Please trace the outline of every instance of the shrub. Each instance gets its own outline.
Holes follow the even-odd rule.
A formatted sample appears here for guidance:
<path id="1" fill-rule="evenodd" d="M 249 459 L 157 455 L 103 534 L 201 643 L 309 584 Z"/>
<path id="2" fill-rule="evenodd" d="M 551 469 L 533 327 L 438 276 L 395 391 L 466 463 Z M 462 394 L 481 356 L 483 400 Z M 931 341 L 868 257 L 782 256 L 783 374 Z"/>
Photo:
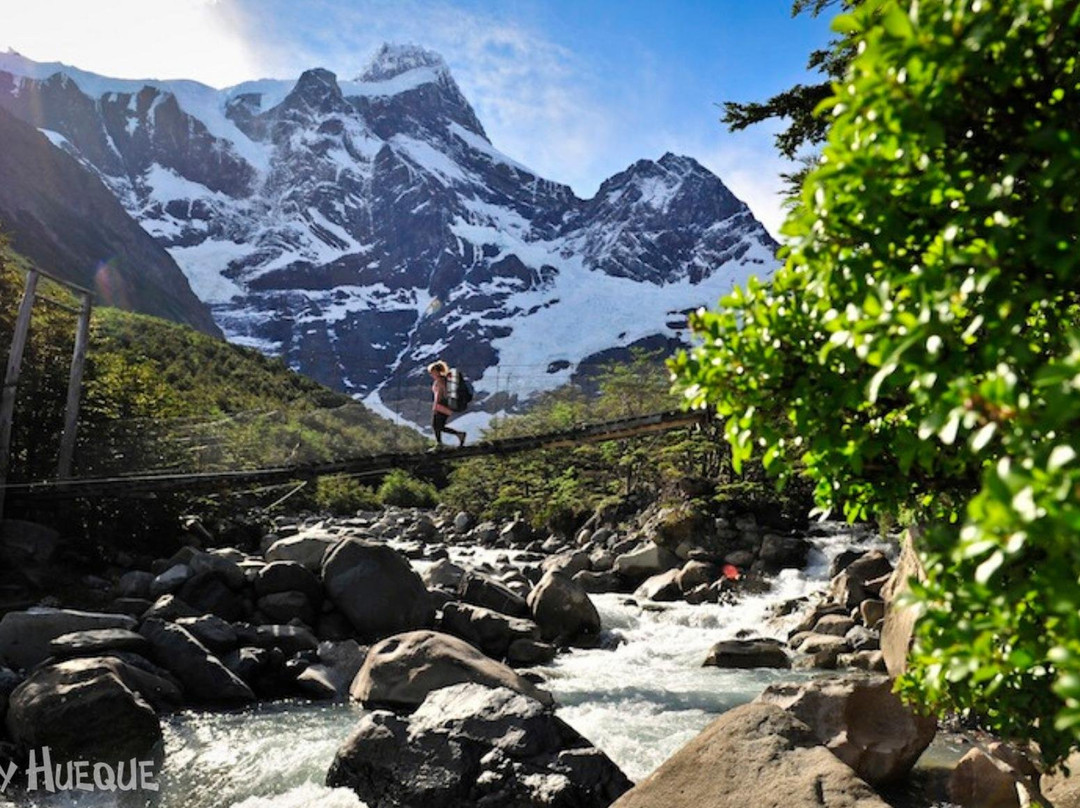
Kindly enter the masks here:
<path id="1" fill-rule="evenodd" d="M 344 475 L 320 477 L 316 483 L 315 502 L 318 508 L 336 515 L 351 515 L 361 510 L 374 510 L 380 507 L 379 497 L 371 487 L 362 485 L 354 478 Z"/>
<path id="2" fill-rule="evenodd" d="M 433 507 L 438 502 L 438 495 L 434 486 L 414 477 L 404 470 L 394 469 L 384 478 L 378 490 L 378 499 L 384 504 L 405 507 Z"/>

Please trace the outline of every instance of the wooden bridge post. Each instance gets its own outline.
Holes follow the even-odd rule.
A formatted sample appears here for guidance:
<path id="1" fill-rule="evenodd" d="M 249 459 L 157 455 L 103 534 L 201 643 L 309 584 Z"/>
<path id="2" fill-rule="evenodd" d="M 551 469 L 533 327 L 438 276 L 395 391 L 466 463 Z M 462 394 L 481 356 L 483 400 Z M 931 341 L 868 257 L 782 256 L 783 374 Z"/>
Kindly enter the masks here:
<path id="1" fill-rule="evenodd" d="M 27 276 L 24 293 L 17 316 L 2 389 L 0 393 L 0 519 L 3 515 L 5 490 L 11 457 L 11 434 L 18 379 L 20 374 L 23 355 L 27 339 L 32 309 L 40 274 L 32 269 Z"/>
<path id="2" fill-rule="evenodd" d="M 70 477 L 76 439 L 82 380 L 87 350 L 92 304 L 91 294 L 85 292 L 82 297 L 71 368 L 65 412 L 65 420 L 59 455 L 57 477 L 62 480 Z"/>

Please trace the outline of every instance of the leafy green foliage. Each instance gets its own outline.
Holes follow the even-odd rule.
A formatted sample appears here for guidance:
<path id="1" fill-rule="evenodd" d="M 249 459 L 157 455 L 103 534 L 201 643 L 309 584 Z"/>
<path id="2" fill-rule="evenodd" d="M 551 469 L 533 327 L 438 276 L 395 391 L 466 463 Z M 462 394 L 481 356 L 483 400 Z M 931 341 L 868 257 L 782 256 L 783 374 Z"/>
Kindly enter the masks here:
<path id="1" fill-rule="evenodd" d="M 354 478 L 343 475 L 338 475 L 319 478 L 316 483 L 315 504 L 320 510 L 342 516 L 352 515 L 361 510 L 377 510 L 381 504 L 380 500 L 373 488 L 361 484 Z"/>
<path id="2" fill-rule="evenodd" d="M 295 463 L 332 461 L 385 451 L 421 449 L 425 442 L 419 434 L 381 419 L 359 404 L 289 370 L 280 360 L 217 340 L 178 324 L 108 308 L 93 311 L 73 473 L 79 477 L 162 471 L 179 472 L 274 467 Z M 36 480 L 54 478 L 75 330 L 75 315 L 64 309 L 39 302 L 35 306 L 19 386 L 14 423 L 11 480 Z M 59 513 L 54 507 L 32 515 L 86 535 L 153 541 L 175 529 L 176 516 L 193 503 L 188 497 L 170 496 L 151 500 L 82 502 Z M 9 346 L 28 262 L 0 246 L 0 345 Z M 70 307 L 77 303 L 64 288 L 43 281 L 38 291 Z M 344 500 L 345 492 L 330 483 L 324 497 Z M 349 496 L 363 498 L 355 489 Z"/>
<path id="3" fill-rule="evenodd" d="M 381 483 L 377 492 L 378 501 L 384 504 L 405 507 L 417 507 L 421 508 L 432 507 L 438 502 L 438 493 L 432 484 L 418 479 L 402 469 L 395 469 L 388 473 Z"/>
<path id="4" fill-rule="evenodd" d="M 800 460 L 817 482 L 816 497 L 824 508 L 841 508 L 849 518 L 904 512 L 930 526 L 924 550 L 930 581 L 917 592 L 924 611 L 904 687 L 931 707 L 973 712 L 997 732 L 1036 740 L 1051 763 L 1080 740 L 1080 559 L 1075 550 L 1080 474 L 1073 451 L 1080 419 L 1080 351 L 1076 328 L 1080 219 L 1080 77 L 1080 2 L 929 0 L 908 6 L 895 1 L 866 3 L 834 23 L 837 31 L 858 41 L 858 55 L 827 105 L 833 116 L 821 163 L 808 177 L 786 227 L 786 263 L 769 286 L 753 282 L 724 299 L 718 312 L 693 318 L 704 344 L 672 364 L 689 405 L 718 407 L 737 463 L 759 447 L 768 466 L 784 477 Z"/>
<path id="5" fill-rule="evenodd" d="M 506 458 L 475 459 L 458 464 L 441 496 L 446 504 L 491 518 L 510 518 L 518 514 L 534 525 L 569 535 L 602 504 L 624 500 L 645 492 L 651 494 L 686 475 L 716 478 L 725 466 L 726 454 L 710 430 L 680 430 L 630 439 L 531 452 Z M 485 437 L 502 438 L 561 431 L 580 425 L 675 409 L 678 402 L 670 393 L 670 379 L 659 354 L 638 352 L 629 362 L 606 365 L 596 376 L 596 395 L 589 395 L 571 385 L 544 395 L 528 414 L 494 422 Z"/>

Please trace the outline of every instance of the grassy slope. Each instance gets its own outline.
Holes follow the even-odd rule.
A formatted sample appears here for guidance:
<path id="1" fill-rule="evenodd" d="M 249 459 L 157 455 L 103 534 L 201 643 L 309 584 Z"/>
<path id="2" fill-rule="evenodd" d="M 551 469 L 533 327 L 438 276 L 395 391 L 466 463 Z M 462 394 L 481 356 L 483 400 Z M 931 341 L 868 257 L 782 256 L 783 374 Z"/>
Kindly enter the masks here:
<path id="1" fill-rule="evenodd" d="M 414 431 L 398 427 L 348 398 L 288 369 L 281 360 L 269 358 L 252 349 L 235 346 L 166 320 L 102 307 L 94 311 L 76 471 L 133 471 L 130 441 L 141 434 L 155 446 L 140 454 L 140 466 L 206 469 L 335 459 L 387 450 L 420 448 L 424 441 Z M 62 415 L 74 316 L 61 310 L 37 304 L 20 387 L 16 440 L 22 443 L 15 477 L 46 476 Z M 0 254 L 0 345 L 5 356 L 28 262 L 5 247 Z M 73 303 L 63 290 L 48 283 L 47 296 Z"/>

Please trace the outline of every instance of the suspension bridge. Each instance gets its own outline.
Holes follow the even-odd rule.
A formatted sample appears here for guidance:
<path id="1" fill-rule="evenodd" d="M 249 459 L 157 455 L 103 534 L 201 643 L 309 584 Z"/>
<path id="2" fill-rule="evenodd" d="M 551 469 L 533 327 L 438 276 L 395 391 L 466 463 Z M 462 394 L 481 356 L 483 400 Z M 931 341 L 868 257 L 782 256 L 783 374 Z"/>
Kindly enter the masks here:
<path id="1" fill-rule="evenodd" d="M 328 475 L 379 476 L 395 469 L 421 469 L 435 462 L 453 462 L 485 456 L 504 456 L 541 449 L 568 448 L 584 444 L 637 437 L 646 434 L 691 427 L 701 423 L 705 416 L 702 412 L 670 411 L 574 427 L 556 432 L 483 441 L 467 446 L 417 452 L 394 452 L 370 455 L 332 462 L 308 463 L 253 470 L 183 473 L 130 474 L 96 478 L 72 478 L 26 483 L 10 483 L 3 486 L 9 500 L 27 502 L 55 501 L 85 497 L 127 497 L 179 492 L 204 493 L 309 480 Z"/>
<path id="2" fill-rule="evenodd" d="M 305 482 L 327 475 L 345 475 L 358 478 L 381 476 L 397 468 L 419 473 L 438 465 L 487 456 L 504 456 L 541 449 L 568 448 L 584 444 L 623 439 L 700 425 L 706 413 L 669 410 L 635 414 L 530 434 L 499 437 L 499 429 L 488 433 L 489 438 L 466 446 L 434 450 L 421 448 L 418 441 L 386 440 L 362 452 L 339 444 L 337 453 L 313 452 L 306 459 L 264 454 L 252 464 L 219 449 L 217 444 L 228 443 L 222 433 L 214 431 L 219 423 L 269 416 L 266 421 L 248 420 L 242 423 L 265 441 L 272 440 L 272 413 L 240 413 L 215 421 L 163 425 L 187 459 L 169 468 L 162 457 L 140 463 L 119 453 L 100 473 L 72 474 L 83 364 L 86 359 L 92 292 L 42 272 L 30 270 L 16 320 L 0 401 L 0 518 L 7 502 L 29 505 L 82 498 L 121 498 L 174 493 L 200 494 L 250 490 Z M 11 430 L 23 348 L 26 344 L 34 299 L 68 308 L 38 290 L 38 274 L 68 289 L 82 300 L 78 320 L 57 473 L 54 479 L 13 480 L 8 476 L 12 458 Z M 506 389 L 498 384 L 492 400 L 516 399 L 509 382 L 517 375 L 527 389 L 537 389 L 537 374 L 548 372 L 546 368 L 499 368 L 499 381 L 505 373 Z M 410 426 L 424 419 L 417 413 L 405 416 Z M 121 434 L 134 426 L 121 421 L 114 425 Z M 398 389 L 398 406 L 410 402 Z M 214 456 L 207 469 L 203 460 L 206 454 Z"/>

